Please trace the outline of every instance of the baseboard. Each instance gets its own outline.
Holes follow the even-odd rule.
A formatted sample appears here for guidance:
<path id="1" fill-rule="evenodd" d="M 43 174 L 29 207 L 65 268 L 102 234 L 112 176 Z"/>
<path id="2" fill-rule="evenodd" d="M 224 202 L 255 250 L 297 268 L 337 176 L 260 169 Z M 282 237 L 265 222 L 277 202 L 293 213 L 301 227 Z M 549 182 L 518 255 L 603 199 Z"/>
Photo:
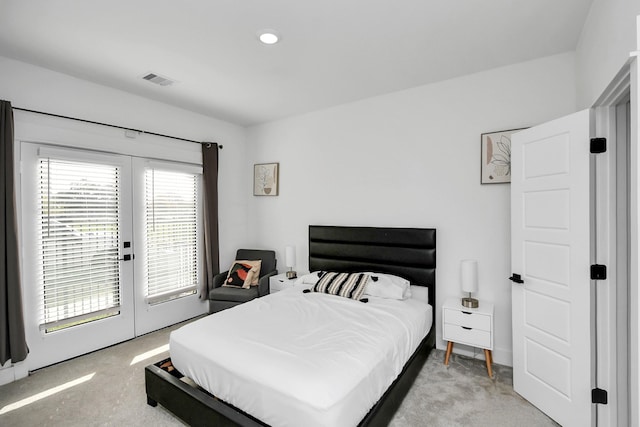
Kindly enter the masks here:
<path id="1" fill-rule="evenodd" d="M 0 386 L 10 383 L 28 376 L 28 372 L 27 365 L 24 361 L 16 364 L 11 364 L 11 361 L 9 361 L 4 365 L 0 367 Z"/>
<path id="2" fill-rule="evenodd" d="M 15 381 L 15 377 L 14 370 L 13 366 L 9 366 L 7 367 L 0 367 L 0 386 L 10 383 L 14 381 Z"/>

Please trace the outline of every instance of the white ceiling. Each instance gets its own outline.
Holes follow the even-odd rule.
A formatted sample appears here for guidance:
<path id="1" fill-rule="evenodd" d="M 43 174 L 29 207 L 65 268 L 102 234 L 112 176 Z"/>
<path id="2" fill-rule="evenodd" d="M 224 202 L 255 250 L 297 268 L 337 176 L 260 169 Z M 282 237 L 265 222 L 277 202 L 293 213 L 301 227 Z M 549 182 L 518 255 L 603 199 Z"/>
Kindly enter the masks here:
<path id="1" fill-rule="evenodd" d="M 575 49 L 592 0 L 172 0 L 122 0 L 100 1 L 72 0 L 0 0 L 0 55 L 16 59 L 242 125 L 255 124 L 493 68 Z M 280 32 L 281 42 L 271 47 L 257 42 L 257 33 L 266 27 Z M 164 88 L 142 80 L 141 76 L 151 71 L 179 82 Z"/>

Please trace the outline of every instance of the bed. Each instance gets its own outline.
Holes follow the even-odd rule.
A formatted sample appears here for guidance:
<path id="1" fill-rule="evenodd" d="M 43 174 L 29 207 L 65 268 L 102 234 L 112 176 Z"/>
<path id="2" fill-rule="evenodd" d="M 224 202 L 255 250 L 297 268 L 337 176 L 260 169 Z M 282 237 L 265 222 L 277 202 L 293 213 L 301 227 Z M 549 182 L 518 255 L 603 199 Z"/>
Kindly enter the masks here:
<path id="1" fill-rule="evenodd" d="M 435 312 L 411 300 L 401 307 L 398 302 L 371 298 L 367 304 L 339 297 L 306 293 L 296 286 L 290 289 L 206 318 L 172 333 L 170 353 L 175 362 L 164 360 L 145 368 L 147 402 L 154 407 L 158 402 L 190 425 L 231 425 L 252 426 L 300 424 L 305 417 L 319 425 L 386 425 L 393 416 L 435 343 Z M 371 272 L 392 274 L 408 279 L 412 285 L 426 287 L 427 298 L 434 306 L 436 295 L 435 276 L 436 234 L 434 229 L 309 226 L 309 270 L 314 271 Z M 358 340 L 355 346 L 333 357 L 320 346 L 311 345 L 318 337 L 309 333 L 304 342 L 305 326 L 313 324 L 310 313 L 319 311 L 329 318 L 348 319 L 346 323 L 361 322 L 362 328 L 378 319 L 377 330 L 388 329 L 387 334 L 367 332 L 359 337 L 352 335 L 338 345 Z M 414 338 L 402 341 L 400 349 L 390 351 L 395 356 L 381 364 L 376 350 L 377 340 L 403 335 Z M 355 376 L 353 391 L 339 380 L 348 383 L 350 377 L 339 369 L 350 356 L 356 358 L 359 364 L 342 368 L 351 371 L 369 358 L 378 369 Z M 261 319 L 250 335 L 234 340 L 231 330 L 254 312 L 272 313 Z M 418 322 L 398 323 L 393 310 L 414 313 Z M 236 360 L 228 355 L 254 355 L 256 346 L 268 349 L 253 361 Z M 220 360 L 207 360 L 208 354 L 216 352 L 216 346 L 230 350 L 226 358 L 217 356 Z M 320 354 L 320 360 L 329 360 L 330 370 L 316 372 L 316 353 Z M 208 330 L 217 330 L 214 344 L 203 333 Z M 277 384 L 263 385 L 260 377 L 275 379 Z M 265 330 L 276 330 L 277 334 L 261 340 Z M 387 378 L 377 378 L 376 371 L 386 371 Z M 287 340 L 287 334 L 296 334 L 296 340 Z M 302 353 L 294 353 L 295 344 L 302 349 Z M 200 387 L 190 381 L 192 376 Z M 305 384 L 316 384 L 305 388 Z"/>

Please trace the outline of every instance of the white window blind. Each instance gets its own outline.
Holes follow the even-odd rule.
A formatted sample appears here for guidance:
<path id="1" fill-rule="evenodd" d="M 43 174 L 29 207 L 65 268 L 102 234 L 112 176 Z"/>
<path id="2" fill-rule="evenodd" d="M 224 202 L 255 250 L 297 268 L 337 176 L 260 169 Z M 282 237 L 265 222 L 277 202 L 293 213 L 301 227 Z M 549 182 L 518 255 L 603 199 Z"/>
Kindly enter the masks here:
<path id="1" fill-rule="evenodd" d="M 40 250 L 41 266 L 40 288 L 42 292 L 41 304 L 41 328 L 49 332 L 69 326 L 118 314 L 120 302 L 119 263 L 119 213 L 120 169 L 115 166 L 42 157 L 39 161 L 39 213 L 38 246 Z"/>
<path id="2" fill-rule="evenodd" d="M 198 174 L 147 168 L 145 174 L 145 281 L 147 302 L 154 305 L 174 298 L 193 294 L 197 291 L 198 281 L 198 183 L 200 178 Z"/>

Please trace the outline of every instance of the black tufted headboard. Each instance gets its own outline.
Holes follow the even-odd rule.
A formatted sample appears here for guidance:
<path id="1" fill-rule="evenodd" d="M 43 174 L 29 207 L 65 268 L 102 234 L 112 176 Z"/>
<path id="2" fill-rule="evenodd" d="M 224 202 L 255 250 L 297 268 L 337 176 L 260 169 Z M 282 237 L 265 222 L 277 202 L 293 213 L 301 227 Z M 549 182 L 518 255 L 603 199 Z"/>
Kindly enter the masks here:
<path id="1" fill-rule="evenodd" d="M 403 228 L 352 227 L 309 225 L 309 271 L 369 271 L 393 274 L 408 279 L 413 285 L 429 286 L 429 302 L 434 307 L 436 302 L 436 229 Z"/>

